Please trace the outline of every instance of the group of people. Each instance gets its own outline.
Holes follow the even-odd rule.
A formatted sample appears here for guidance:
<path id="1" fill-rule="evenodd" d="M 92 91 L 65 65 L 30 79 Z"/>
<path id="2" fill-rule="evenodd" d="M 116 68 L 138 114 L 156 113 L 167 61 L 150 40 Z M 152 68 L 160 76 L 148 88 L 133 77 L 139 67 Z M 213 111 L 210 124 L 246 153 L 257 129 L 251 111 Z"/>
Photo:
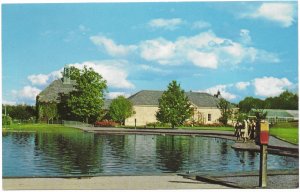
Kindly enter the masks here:
<path id="1" fill-rule="evenodd" d="M 257 133 L 256 135 L 257 126 L 255 121 L 253 120 L 249 121 L 251 120 L 248 119 L 241 122 L 237 121 L 234 127 L 235 127 L 235 131 L 234 135 L 236 136 L 237 140 L 243 140 L 245 143 L 248 140 L 255 140 Z"/>

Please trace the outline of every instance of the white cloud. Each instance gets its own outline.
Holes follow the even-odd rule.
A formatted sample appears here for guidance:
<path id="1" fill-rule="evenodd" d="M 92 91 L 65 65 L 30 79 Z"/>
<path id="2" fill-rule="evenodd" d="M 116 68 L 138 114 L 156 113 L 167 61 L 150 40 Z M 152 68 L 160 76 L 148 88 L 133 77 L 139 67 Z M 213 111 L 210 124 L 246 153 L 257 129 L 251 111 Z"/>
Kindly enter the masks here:
<path id="1" fill-rule="evenodd" d="M 101 74 L 103 78 L 107 81 L 108 86 L 110 86 L 114 88 L 118 88 L 131 89 L 135 87 L 132 83 L 127 80 L 128 75 L 125 69 L 124 68 L 127 63 L 126 61 L 120 60 L 105 60 L 101 61 L 89 61 L 81 63 L 68 64 L 70 65 L 68 66 L 73 66 L 77 68 L 82 69 L 86 66 L 89 68 L 93 68 L 97 73 Z"/>
<path id="2" fill-rule="evenodd" d="M 245 89 L 249 86 L 250 86 L 250 82 L 239 82 L 235 84 L 236 88 L 240 90 L 244 90 Z"/>
<path id="3" fill-rule="evenodd" d="M 204 68 L 209 68 L 216 69 L 218 65 L 218 59 L 216 54 L 212 53 L 208 53 L 196 51 L 190 51 L 187 56 L 188 60 L 189 60 L 195 65 Z"/>
<path id="4" fill-rule="evenodd" d="M 40 74 L 36 75 L 34 74 L 27 77 L 27 78 L 31 83 L 33 85 L 44 85 L 48 84 L 52 81 L 56 79 L 61 78 L 62 76 L 61 72 L 63 71 L 63 68 L 59 69 L 61 70 L 54 71 L 48 74 Z"/>
<path id="5" fill-rule="evenodd" d="M 154 19 L 149 22 L 148 25 L 153 28 L 161 28 L 169 30 L 173 30 L 177 28 L 179 25 L 183 23 L 183 20 L 179 18 L 168 19 L 158 18 L 159 19 Z"/>
<path id="6" fill-rule="evenodd" d="M 31 82 L 33 85 L 43 85 L 47 84 L 47 82 L 49 78 L 49 76 L 44 74 L 40 74 L 36 75 L 32 75 L 28 76 L 28 78 Z"/>
<path id="7" fill-rule="evenodd" d="M 201 91 L 201 90 L 197 92 L 204 92 L 208 93 L 212 95 L 217 94 L 218 91 L 220 91 L 221 95 L 221 97 L 228 100 L 232 100 L 236 98 L 237 96 L 227 91 L 227 88 L 232 86 L 231 84 L 229 85 L 217 85 Z"/>
<path id="8" fill-rule="evenodd" d="M 253 84 L 255 89 L 255 95 L 268 97 L 272 96 L 276 96 L 283 92 L 285 89 L 291 87 L 293 84 L 286 78 L 282 78 L 268 77 L 265 77 L 261 78 L 257 78 L 252 81 Z"/>
<path id="9" fill-rule="evenodd" d="M 90 37 L 93 42 L 98 45 L 102 44 L 110 55 L 124 55 L 133 52 L 140 55 L 140 57 L 147 61 L 152 61 L 162 65 L 178 65 L 191 63 L 198 67 L 216 69 L 220 66 L 235 66 L 243 62 L 252 63 L 256 62 L 265 63 L 276 63 L 280 61 L 277 55 L 266 51 L 247 46 L 243 43 L 234 42 L 233 40 L 219 37 L 215 35 L 212 31 L 206 31 L 193 36 L 183 36 L 179 37 L 174 41 L 170 41 L 163 38 L 159 38 L 142 41 L 136 45 L 116 45 L 113 40 L 103 37 Z M 251 40 L 248 30 L 242 29 L 241 34 L 248 44 Z"/>
<path id="10" fill-rule="evenodd" d="M 207 22 L 203 21 L 197 21 L 193 23 L 192 26 L 193 29 L 201 29 L 210 28 L 211 26 L 211 24 Z"/>
<path id="11" fill-rule="evenodd" d="M 275 3 L 262 3 L 254 12 L 243 15 L 246 17 L 253 18 L 260 18 L 279 23 L 282 27 L 288 27 L 292 25 L 295 21 L 296 11 L 296 4 L 288 3 L 279 3 L 273 2 Z"/>
<path id="12" fill-rule="evenodd" d="M 177 62 L 173 63 L 170 61 L 175 55 L 175 44 L 162 38 L 158 38 L 158 39 L 143 41 L 140 45 L 140 50 L 141 50 L 140 54 L 143 59 L 150 61 L 156 61 L 161 64 L 177 64 L 175 63 Z"/>
<path id="13" fill-rule="evenodd" d="M 113 40 L 108 38 L 104 36 L 91 36 L 90 39 L 94 44 L 100 47 L 103 47 L 109 55 L 114 56 L 125 56 L 129 53 L 135 50 L 137 47 L 133 45 L 127 45 L 129 46 L 121 45 L 117 45 Z"/>
<path id="14" fill-rule="evenodd" d="M 113 99 L 118 97 L 119 96 L 125 96 L 123 97 L 127 98 L 131 95 L 130 94 L 123 92 L 110 92 L 105 96 L 109 99 Z"/>
<path id="15" fill-rule="evenodd" d="M 26 86 L 22 88 L 23 89 L 16 91 L 18 90 L 12 90 L 12 94 L 14 98 L 15 97 L 22 100 L 22 99 L 34 101 L 35 100 L 37 95 L 41 92 L 41 90 L 35 87 L 30 86 Z"/>

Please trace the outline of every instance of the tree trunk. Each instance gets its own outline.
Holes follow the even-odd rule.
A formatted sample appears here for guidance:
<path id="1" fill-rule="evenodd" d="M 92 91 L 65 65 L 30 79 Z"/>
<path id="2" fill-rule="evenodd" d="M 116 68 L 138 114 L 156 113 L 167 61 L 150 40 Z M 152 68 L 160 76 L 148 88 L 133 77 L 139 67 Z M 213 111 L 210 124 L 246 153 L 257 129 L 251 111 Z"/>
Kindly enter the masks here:
<path id="1" fill-rule="evenodd" d="M 174 124 L 171 125 L 173 130 L 174 128 L 175 130 L 175 125 Z"/>
<path id="2" fill-rule="evenodd" d="M 86 117 L 86 122 L 88 125 L 88 117 Z"/>

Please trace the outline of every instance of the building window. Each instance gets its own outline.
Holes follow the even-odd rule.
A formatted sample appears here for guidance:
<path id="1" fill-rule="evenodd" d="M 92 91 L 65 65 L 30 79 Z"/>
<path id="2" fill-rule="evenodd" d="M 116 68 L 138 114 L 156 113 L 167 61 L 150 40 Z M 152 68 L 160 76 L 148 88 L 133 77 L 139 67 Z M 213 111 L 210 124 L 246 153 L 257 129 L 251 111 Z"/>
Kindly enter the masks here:
<path id="1" fill-rule="evenodd" d="M 208 121 L 211 121 L 211 114 L 208 114 Z"/>

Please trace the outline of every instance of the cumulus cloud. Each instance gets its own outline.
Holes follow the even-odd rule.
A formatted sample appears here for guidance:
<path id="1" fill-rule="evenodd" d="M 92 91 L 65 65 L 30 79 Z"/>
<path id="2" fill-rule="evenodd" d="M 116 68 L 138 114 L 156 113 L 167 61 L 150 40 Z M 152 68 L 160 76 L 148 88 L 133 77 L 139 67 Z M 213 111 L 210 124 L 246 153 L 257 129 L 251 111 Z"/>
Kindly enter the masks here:
<path id="1" fill-rule="evenodd" d="M 296 11 L 296 4 L 290 3 L 276 3 L 278 2 L 271 3 L 267 2 L 269 3 L 263 3 L 253 12 L 242 15 L 245 17 L 252 18 L 259 18 L 268 20 L 277 23 L 283 27 L 288 27 L 292 25 L 295 21 Z"/>
<path id="2" fill-rule="evenodd" d="M 235 84 L 236 88 L 239 90 L 243 90 L 247 88 L 249 85 L 250 87 L 250 82 L 239 82 Z"/>
<path id="3" fill-rule="evenodd" d="M 32 75 L 28 76 L 28 80 L 31 81 L 32 84 L 35 85 L 43 85 L 47 84 L 47 82 L 49 78 L 49 76 L 44 74 L 39 74 L 37 75 Z"/>
<path id="4" fill-rule="evenodd" d="M 108 38 L 104 36 L 91 36 L 90 39 L 94 44 L 102 48 L 104 48 L 107 53 L 112 56 L 125 56 L 129 53 L 135 50 L 137 46 L 133 45 L 124 46 L 126 45 L 120 45 L 116 44 L 113 40 Z"/>
<path id="5" fill-rule="evenodd" d="M 196 51 L 190 51 L 187 56 L 188 59 L 197 66 L 204 68 L 209 68 L 216 69 L 218 65 L 218 60 L 217 55 L 213 53 L 209 53 Z"/>
<path id="6" fill-rule="evenodd" d="M 221 97 L 228 100 L 232 100 L 236 98 L 237 96 L 235 94 L 228 92 L 227 88 L 232 86 L 231 84 L 229 85 L 218 85 L 211 87 L 207 89 L 198 91 L 199 92 L 204 92 L 208 93 L 212 95 L 217 94 L 218 91 L 220 91 L 221 95 Z"/>
<path id="7" fill-rule="evenodd" d="M 251 39 L 249 30 L 242 29 L 241 33 L 244 43 L 236 42 L 232 40 L 216 36 L 212 31 L 203 32 L 193 36 L 183 36 L 179 37 L 174 41 L 170 41 L 161 37 L 159 38 L 142 41 L 136 45 L 116 45 L 113 40 L 103 37 L 91 37 L 92 41 L 99 45 L 102 44 L 106 47 L 108 54 L 113 55 L 125 55 L 131 52 L 138 54 L 143 60 L 155 62 L 162 65 L 175 65 L 188 64 L 190 63 L 198 67 L 205 68 L 216 69 L 220 66 L 225 65 L 237 65 L 243 62 L 254 63 L 254 62 L 275 63 L 280 61 L 277 55 L 266 51 L 247 46 L 246 43 L 250 43 Z"/>
<path id="8" fill-rule="evenodd" d="M 107 82 L 108 86 L 110 86 L 114 88 L 118 88 L 131 89 L 135 87 L 127 78 L 128 74 L 124 68 L 127 63 L 126 61 L 120 60 L 104 60 L 102 61 L 89 61 L 81 63 L 68 64 L 70 65 L 68 66 L 73 66 L 79 69 L 83 69 L 85 65 L 86 66 L 93 69 L 98 73 L 102 75 L 102 76 Z"/>
<path id="9" fill-rule="evenodd" d="M 183 23 L 183 20 L 179 18 L 175 18 L 169 19 L 157 18 L 159 19 L 154 19 L 150 21 L 149 21 L 148 25 L 152 28 L 160 28 L 168 30 L 173 30 L 177 28 L 177 27 Z"/>
<path id="10" fill-rule="evenodd" d="M 125 96 L 123 97 L 127 98 L 131 95 L 130 94 L 123 92 L 110 92 L 108 93 L 107 93 L 106 97 L 109 99 L 113 99 L 118 97 L 119 96 Z"/>
<path id="11" fill-rule="evenodd" d="M 41 90 L 35 87 L 30 86 L 26 86 L 24 87 L 20 90 L 12 90 L 12 93 L 13 97 L 23 100 L 22 99 L 33 101 L 35 100 L 37 95 L 41 92 Z"/>
<path id="12" fill-rule="evenodd" d="M 34 75 L 36 74 L 30 75 L 26 78 L 31 82 L 32 85 L 44 85 L 48 84 L 52 81 L 56 79 L 61 78 L 62 76 L 61 72 L 63 71 L 63 68 L 59 69 L 61 70 L 54 71 L 48 74 L 40 74 Z"/>
<path id="13" fill-rule="evenodd" d="M 276 96 L 282 93 L 285 89 L 290 88 L 293 84 L 286 78 L 265 77 L 264 77 L 260 78 L 257 78 L 252 81 L 254 82 L 252 82 L 255 89 L 255 95 L 267 97 L 274 96 Z"/>
<path id="14" fill-rule="evenodd" d="M 158 38 L 158 39 L 143 41 L 140 45 L 140 50 L 141 50 L 140 54 L 143 59 L 150 61 L 156 61 L 161 64 L 176 64 L 176 62 L 174 63 L 171 61 L 173 57 L 174 59 L 175 53 L 175 44 L 162 38 Z"/>

